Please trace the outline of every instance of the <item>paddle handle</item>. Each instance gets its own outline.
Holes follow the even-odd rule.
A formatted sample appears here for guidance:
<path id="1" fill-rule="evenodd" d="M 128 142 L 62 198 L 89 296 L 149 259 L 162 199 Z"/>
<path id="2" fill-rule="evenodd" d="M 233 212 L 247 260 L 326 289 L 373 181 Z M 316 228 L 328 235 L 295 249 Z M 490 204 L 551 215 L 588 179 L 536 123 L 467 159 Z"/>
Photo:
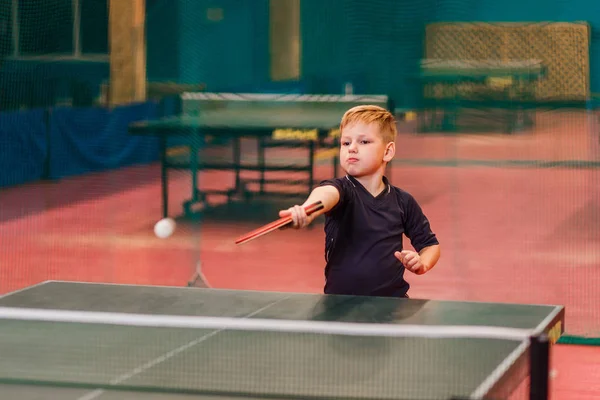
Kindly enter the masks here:
<path id="1" fill-rule="evenodd" d="M 283 217 L 279 219 L 254 230 L 244 235 L 239 237 L 235 242 L 237 244 L 243 244 L 269 233 L 279 229 L 289 224 L 293 221 L 290 215 L 287 217 Z M 318 201 L 304 208 L 308 216 L 312 214 L 324 208 L 322 202 Z"/>

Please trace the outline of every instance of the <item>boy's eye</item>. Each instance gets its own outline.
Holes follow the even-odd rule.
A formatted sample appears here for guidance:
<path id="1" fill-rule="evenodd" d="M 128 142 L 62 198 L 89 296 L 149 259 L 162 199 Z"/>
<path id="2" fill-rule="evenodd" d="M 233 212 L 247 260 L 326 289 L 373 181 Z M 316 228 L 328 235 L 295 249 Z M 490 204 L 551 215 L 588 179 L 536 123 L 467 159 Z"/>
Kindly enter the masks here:
<path id="1" fill-rule="evenodd" d="M 365 140 L 360 140 L 359 143 L 365 145 L 363 144 L 368 144 L 372 142 L 369 140 L 363 139 Z M 341 141 L 341 145 L 344 146 L 348 146 L 352 143 L 349 141 Z"/>

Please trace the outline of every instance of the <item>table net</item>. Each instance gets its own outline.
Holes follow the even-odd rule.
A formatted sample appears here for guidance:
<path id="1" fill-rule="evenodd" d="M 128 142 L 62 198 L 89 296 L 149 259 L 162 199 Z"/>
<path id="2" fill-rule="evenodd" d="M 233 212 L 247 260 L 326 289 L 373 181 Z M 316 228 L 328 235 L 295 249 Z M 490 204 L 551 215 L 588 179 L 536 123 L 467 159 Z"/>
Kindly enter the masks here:
<path id="1" fill-rule="evenodd" d="M 201 317 L 6 308 L 0 308 L 0 384 L 20 384 L 82 388 L 92 390 L 118 390 L 222 396 L 226 398 L 287 398 L 409 399 L 492 398 L 526 399 L 529 391 L 530 359 L 527 355 L 533 330 L 468 326 L 431 326 L 338 322 L 313 320 L 305 321 L 247 318 Z"/>

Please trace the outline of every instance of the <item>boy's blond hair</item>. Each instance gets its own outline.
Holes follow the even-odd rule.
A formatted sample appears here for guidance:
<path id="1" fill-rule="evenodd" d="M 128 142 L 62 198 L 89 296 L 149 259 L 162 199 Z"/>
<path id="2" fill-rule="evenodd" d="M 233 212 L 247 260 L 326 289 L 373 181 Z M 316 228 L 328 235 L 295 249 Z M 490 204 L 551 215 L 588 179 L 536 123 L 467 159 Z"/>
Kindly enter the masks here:
<path id="1" fill-rule="evenodd" d="M 340 131 L 343 131 L 343 128 L 353 123 L 360 122 L 367 124 L 374 123 L 378 125 L 381 136 L 385 143 L 394 142 L 396 138 L 397 132 L 396 122 L 394 116 L 387 109 L 374 105 L 359 105 L 348 110 L 343 116 L 340 125 Z"/>

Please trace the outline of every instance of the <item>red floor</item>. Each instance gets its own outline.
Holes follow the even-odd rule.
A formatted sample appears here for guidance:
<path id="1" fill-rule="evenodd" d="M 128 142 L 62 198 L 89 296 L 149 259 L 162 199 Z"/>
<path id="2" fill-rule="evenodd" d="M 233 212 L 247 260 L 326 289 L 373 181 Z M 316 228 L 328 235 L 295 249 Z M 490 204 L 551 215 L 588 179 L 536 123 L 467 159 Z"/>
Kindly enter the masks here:
<path id="1" fill-rule="evenodd" d="M 398 139 L 397 160 L 391 182 L 412 193 L 424 208 L 442 244 L 442 257 L 437 267 L 425 276 L 410 276 L 411 297 L 457 300 L 563 304 L 567 311 L 566 329 L 569 334 L 600 336 L 600 188 L 600 168 L 532 168 L 509 165 L 481 165 L 472 160 L 600 160 L 600 143 L 597 125 L 585 113 L 541 114 L 536 131 L 515 135 L 414 135 L 403 131 Z M 292 291 L 321 292 L 323 283 L 323 234 L 321 224 L 304 231 L 282 231 L 238 247 L 233 244 L 233 239 L 267 220 L 209 220 L 199 223 L 180 221 L 175 235 L 163 241 L 153 235 L 152 226 L 160 217 L 160 185 L 157 164 L 83 176 L 52 183 L 33 184 L 2 190 L 0 214 L 0 234 L 3 250 L 0 256 L 0 294 L 48 279 L 57 279 L 185 286 L 200 258 L 208 281 L 213 287 Z M 553 399 L 600 399 L 600 347 L 555 346 L 553 365 L 557 372 L 553 385 Z M 177 171 L 170 175 L 170 215 L 181 215 L 181 202 L 189 197 L 189 175 Z M 216 187 L 232 181 L 230 173 L 202 173 L 202 186 Z M 326 178 L 331 173 L 327 161 L 318 170 L 319 177 Z M 414 160 L 440 161 L 440 165 L 422 165 Z M 449 160 L 461 160 L 467 164 L 456 166 L 444 164 Z"/>
<path id="2" fill-rule="evenodd" d="M 554 348 L 552 356 L 552 365 L 554 370 L 554 377 L 551 383 L 552 400 L 596 400 L 600 399 L 600 346 L 593 347 L 589 346 L 559 345 Z"/>

